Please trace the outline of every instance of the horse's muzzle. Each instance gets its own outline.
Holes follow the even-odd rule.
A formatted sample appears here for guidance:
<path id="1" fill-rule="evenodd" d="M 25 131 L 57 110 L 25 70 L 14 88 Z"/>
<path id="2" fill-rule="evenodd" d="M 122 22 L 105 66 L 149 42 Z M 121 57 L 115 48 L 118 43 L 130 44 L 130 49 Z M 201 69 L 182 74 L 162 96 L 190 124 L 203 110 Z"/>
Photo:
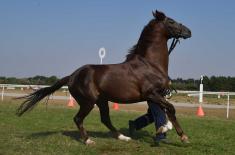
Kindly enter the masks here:
<path id="1" fill-rule="evenodd" d="M 190 29 L 185 26 L 182 25 L 183 28 L 181 34 L 183 36 L 180 36 L 184 39 L 190 38 L 192 36 L 191 31 Z"/>

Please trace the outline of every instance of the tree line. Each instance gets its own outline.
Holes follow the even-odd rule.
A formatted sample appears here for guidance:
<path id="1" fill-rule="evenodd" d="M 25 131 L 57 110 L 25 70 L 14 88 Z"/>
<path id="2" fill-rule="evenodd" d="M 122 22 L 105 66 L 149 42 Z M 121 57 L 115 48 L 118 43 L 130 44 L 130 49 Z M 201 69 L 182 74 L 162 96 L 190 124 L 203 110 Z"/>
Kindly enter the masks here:
<path id="1" fill-rule="evenodd" d="M 221 76 L 217 76 L 219 77 L 214 76 L 208 77 L 209 76 L 204 76 L 203 79 L 203 84 L 204 90 L 209 91 L 228 91 L 235 92 L 235 77 L 233 77 L 227 76 L 229 77 Z M 186 80 L 181 78 L 177 78 L 172 80 L 172 83 L 175 88 L 179 90 L 199 90 L 199 86 L 201 82 L 201 80 L 199 79 L 186 79 Z"/>
<path id="2" fill-rule="evenodd" d="M 0 84 L 15 84 L 32 85 L 51 85 L 60 79 L 55 76 L 49 76 L 51 77 L 41 76 L 37 75 L 37 76 L 27 78 L 23 78 L 9 77 L 1 77 L 0 75 Z"/>
<path id="3" fill-rule="evenodd" d="M 204 76 L 203 80 L 204 90 L 209 91 L 231 91 L 235 92 L 235 77 L 233 77 L 217 76 L 219 77 L 213 76 L 210 77 Z M 0 84 L 17 84 L 36 85 L 51 85 L 56 82 L 59 78 L 55 76 L 45 77 L 47 76 L 38 76 L 40 75 L 32 77 L 26 78 L 4 77 L 0 77 Z M 187 79 L 178 78 L 176 79 L 172 79 L 172 84 L 175 89 L 180 90 L 199 90 L 200 79 L 191 79 L 193 78 Z"/>

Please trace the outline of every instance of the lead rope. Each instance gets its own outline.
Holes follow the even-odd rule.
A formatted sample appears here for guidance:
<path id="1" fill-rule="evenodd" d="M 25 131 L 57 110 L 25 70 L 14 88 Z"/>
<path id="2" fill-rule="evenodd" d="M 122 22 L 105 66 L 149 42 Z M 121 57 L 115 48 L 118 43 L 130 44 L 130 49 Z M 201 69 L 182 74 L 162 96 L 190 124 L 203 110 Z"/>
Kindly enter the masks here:
<path id="1" fill-rule="evenodd" d="M 171 92 L 175 91 L 176 94 L 177 92 L 177 90 L 172 86 L 171 85 L 170 89 L 168 89 L 164 90 L 164 94 L 163 92 L 164 96 L 166 96 L 166 98 L 170 99 L 172 95 L 171 96 Z M 175 38 L 174 38 L 169 49 L 168 54 L 170 55 L 172 51 L 173 51 L 177 44 L 178 43 L 180 43 L 180 40 Z M 171 82 L 171 79 L 168 75 L 168 77 Z"/>
<path id="2" fill-rule="evenodd" d="M 173 50 L 176 46 L 177 43 L 180 43 L 180 40 L 175 38 L 174 38 L 172 42 L 168 52 L 169 54 L 170 55 Z"/>

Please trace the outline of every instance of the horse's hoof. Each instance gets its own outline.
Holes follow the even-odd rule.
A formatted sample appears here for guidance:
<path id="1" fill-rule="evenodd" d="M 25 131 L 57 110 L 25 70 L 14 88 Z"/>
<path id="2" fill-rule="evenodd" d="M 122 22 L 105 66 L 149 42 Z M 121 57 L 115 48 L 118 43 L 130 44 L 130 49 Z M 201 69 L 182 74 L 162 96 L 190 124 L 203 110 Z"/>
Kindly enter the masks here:
<path id="1" fill-rule="evenodd" d="M 181 138 L 181 142 L 187 144 L 189 144 L 190 143 L 188 137 L 186 135 L 182 135 Z"/>
<path id="2" fill-rule="evenodd" d="M 182 143 L 186 144 L 190 144 L 190 141 L 188 140 L 183 140 Z"/>
<path id="3" fill-rule="evenodd" d="M 95 143 L 96 142 L 88 138 L 85 142 L 86 145 L 94 145 Z"/>
<path id="4" fill-rule="evenodd" d="M 132 140 L 131 139 L 130 137 L 125 136 L 122 134 L 121 133 L 118 137 L 119 140 L 128 141 Z"/>

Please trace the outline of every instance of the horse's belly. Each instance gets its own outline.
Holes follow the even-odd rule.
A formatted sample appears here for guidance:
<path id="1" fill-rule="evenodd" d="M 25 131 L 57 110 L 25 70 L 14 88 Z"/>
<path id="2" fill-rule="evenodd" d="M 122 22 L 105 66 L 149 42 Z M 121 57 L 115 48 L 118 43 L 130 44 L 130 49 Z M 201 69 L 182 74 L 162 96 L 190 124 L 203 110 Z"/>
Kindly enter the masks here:
<path id="1" fill-rule="evenodd" d="M 124 102 L 139 101 L 141 99 L 141 95 L 137 87 L 133 85 L 129 84 L 117 83 L 114 82 L 113 84 L 110 84 L 108 88 L 104 91 L 106 96 L 107 96 L 110 101 L 120 101 Z"/>

